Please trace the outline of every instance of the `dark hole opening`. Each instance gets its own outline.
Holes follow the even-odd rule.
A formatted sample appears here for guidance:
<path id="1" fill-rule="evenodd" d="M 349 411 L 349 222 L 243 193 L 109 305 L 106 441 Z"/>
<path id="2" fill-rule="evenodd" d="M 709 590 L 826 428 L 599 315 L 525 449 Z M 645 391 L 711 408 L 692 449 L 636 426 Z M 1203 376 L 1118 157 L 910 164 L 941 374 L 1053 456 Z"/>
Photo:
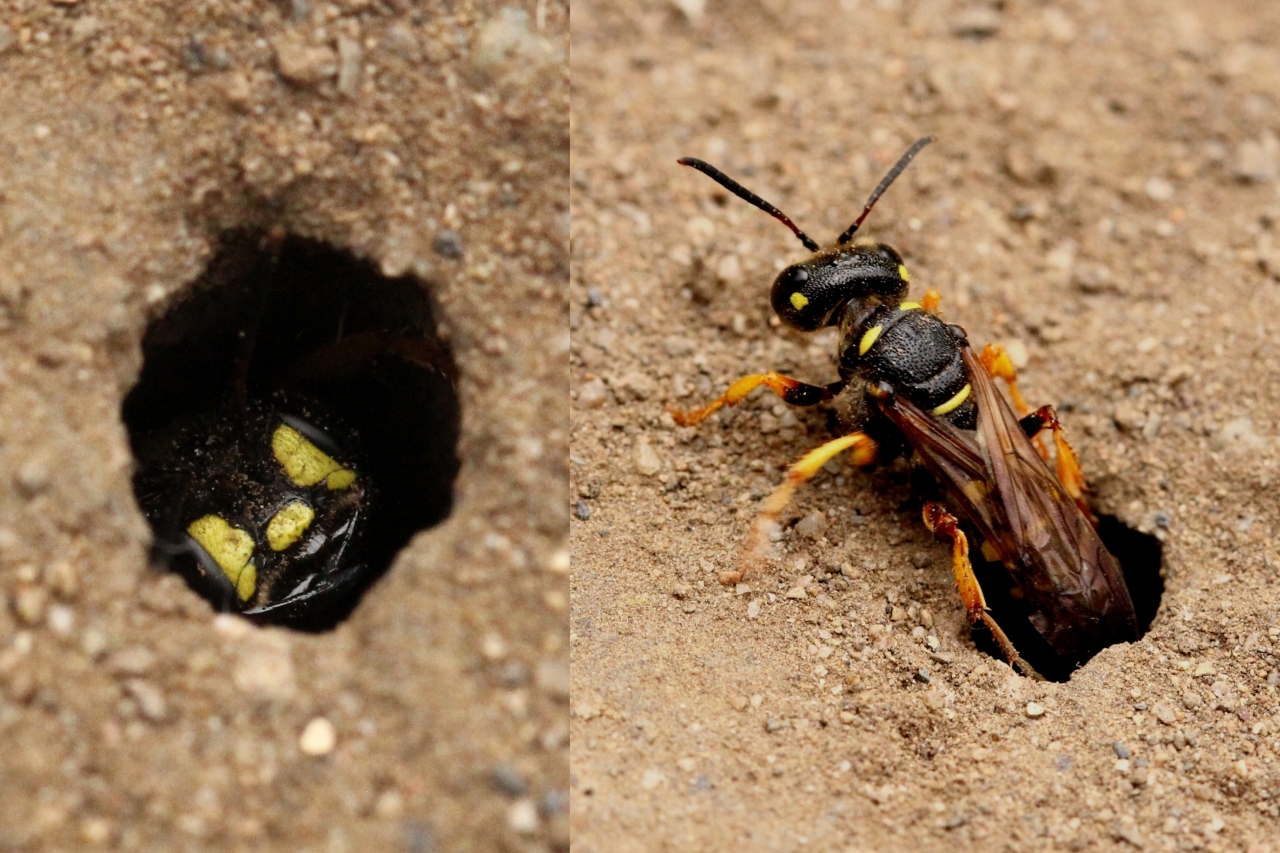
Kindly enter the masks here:
<path id="1" fill-rule="evenodd" d="M 1140 638 L 1148 631 L 1157 611 L 1164 588 L 1162 573 L 1162 543 L 1155 536 L 1142 533 L 1124 524 L 1113 516 L 1104 515 L 1099 518 L 1098 533 L 1104 544 L 1120 563 L 1136 614 Z M 991 613 L 1024 658 L 1049 681 L 1066 682 L 1077 666 L 1059 657 L 1027 619 L 1025 608 L 1010 596 L 1008 577 L 1003 567 L 984 560 L 978 549 L 972 549 L 971 556 L 975 573 L 983 589 Z M 989 631 L 980 625 L 973 630 L 974 641 L 982 651 L 1000 660 L 1004 659 Z"/>
<path id="2" fill-rule="evenodd" d="M 386 278 L 371 264 L 315 241 L 233 232 L 205 272 L 146 330 L 142 375 L 124 402 L 124 418 L 137 464 L 134 493 L 155 534 L 155 560 L 179 573 L 217 609 L 238 612 L 252 619 L 312 631 L 329 630 L 349 615 L 366 589 L 380 577 L 413 535 L 448 517 L 458 465 L 459 408 L 453 381 L 456 371 L 446 345 L 437 337 L 428 292 L 415 278 Z"/>

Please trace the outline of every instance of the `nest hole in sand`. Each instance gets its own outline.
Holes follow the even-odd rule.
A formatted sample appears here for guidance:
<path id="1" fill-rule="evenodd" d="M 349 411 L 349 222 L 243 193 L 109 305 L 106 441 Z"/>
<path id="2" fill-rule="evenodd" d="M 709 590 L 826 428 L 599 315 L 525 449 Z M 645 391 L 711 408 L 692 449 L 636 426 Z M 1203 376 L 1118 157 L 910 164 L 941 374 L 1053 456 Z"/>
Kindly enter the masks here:
<path id="1" fill-rule="evenodd" d="M 1120 563 L 1135 610 L 1140 637 L 1145 635 L 1154 620 L 1164 589 L 1162 570 L 1162 544 L 1159 539 L 1128 526 L 1113 516 L 1101 514 L 1097 530 L 1103 542 Z M 1024 612 L 1010 596 L 1003 568 L 986 562 L 975 549 L 974 569 L 984 590 L 991 612 L 1024 658 L 1048 680 L 1064 683 L 1077 668 L 1055 654 L 1027 620 Z M 975 645 L 988 655 L 1002 661 L 1004 657 L 986 629 L 980 626 L 973 630 Z"/>
<path id="2" fill-rule="evenodd" d="M 441 522 L 451 511 L 453 485 L 458 469 L 459 404 L 454 385 L 456 369 L 446 344 L 438 336 L 426 285 L 412 277 L 387 278 L 373 265 L 323 243 L 297 238 L 234 231 L 225 236 L 204 274 L 178 294 L 144 332 L 142 373 L 122 410 L 137 465 L 133 490 L 155 534 L 157 562 L 179 573 L 218 610 L 242 612 L 250 618 L 310 631 L 329 630 L 346 618 L 414 535 Z M 253 433 L 252 423 L 288 416 L 334 458 L 357 473 L 356 488 L 345 488 L 346 516 L 317 509 L 297 544 L 272 554 L 278 539 L 268 544 L 266 524 L 280 466 L 272 461 L 273 435 Z M 195 550 L 188 526 L 203 513 L 225 514 L 231 525 L 250 534 L 259 594 L 241 601 L 241 587 L 224 579 L 208 555 Z M 324 557 L 312 586 L 287 607 L 260 607 L 297 593 L 301 557 L 285 571 L 281 555 L 303 546 Z M 238 480 L 222 468 L 234 455 L 250 474 Z M 331 499 L 322 481 L 311 489 L 319 505 Z M 337 578 L 342 576 L 319 596 L 317 583 Z M 239 498 L 246 490 L 258 495 L 244 506 Z M 234 503 L 223 511 L 210 503 Z"/>

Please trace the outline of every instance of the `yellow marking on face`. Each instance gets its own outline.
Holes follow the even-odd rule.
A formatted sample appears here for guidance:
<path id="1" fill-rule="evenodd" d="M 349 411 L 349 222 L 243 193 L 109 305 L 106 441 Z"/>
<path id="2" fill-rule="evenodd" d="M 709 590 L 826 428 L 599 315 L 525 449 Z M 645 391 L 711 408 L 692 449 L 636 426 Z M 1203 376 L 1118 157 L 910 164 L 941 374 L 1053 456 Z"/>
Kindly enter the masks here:
<path id="1" fill-rule="evenodd" d="M 329 490 L 343 490 L 352 484 L 356 478 L 355 472 L 347 469 L 341 469 L 328 475 L 326 479 L 326 485 Z"/>
<path id="2" fill-rule="evenodd" d="M 253 554 L 254 546 L 253 540 L 248 532 L 234 527 L 218 515 L 206 515 L 191 523 L 187 529 L 188 534 L 209 554 L 231 582 L 235 585 L 238 596 L 245 602 L 251 597 L 256 587 L 256 567 L 249 561 Z"/>
<path id="3" fill-rule="evenodd" d="M 310 526 L 315 516 L 314 510 L 303 501 L 293 501 L 279 510 L 268 522 L 266 534 L 269 546 L 275 551 L 285 550 L 300 538 Z"/>
<path id="4" fill-rule="evenodd" d="M 908 301 L 900 303 L 899 310 L 904 312 L 916 309 L 921 309 L 921 304 L 917 302 Z"/>
<path id="5" fill-rule="evenodd" d="M 910 281 L 910 275 L 908 269 L 903 263 L 898 266 L 898 274 L 903 281 L 909 283 Z"/>
<path id="6" fill-rule="evenodd" d="M 345 469 L 296 430 L 286 424 L 282 424 L 274 432 L 272 438 L 273 453 L 293 483 L 300 486 L 311 486 L 338 473 L 345 475 L 335 479 L 343 485 L 328 488 L 346 488 L 355 478 L 355 474 Z"/>
<path id="7" fill-rule="evenodd" d="M 809 303 L 809 299 L 799 292 L 795 292 L 791 295 L 789 300 L 795 310 L 800 311 L 804 309 Z"/>
<path id="8" fill-rule="evenodd" d="M 248 563 L 240 572 L 237 579 L 235 581 L 237 594 L 241 601 L 248 601 L 253 595 L 256 589 L 256 566 L 252 563 Z"/>
<path id="9" fill-rule="evenodd" d="M 865 332 L 860 341 L 858 351 L 860 355 L 864 355 L 876 341 L 881 333 L 883 327 L 878 325 L 872 327 Z"/>
<path id="10" fill-rule="evenodd" d="M 933 414 L 939 416 L 944 415 L 956 409 L 970 396 L 971 390 L 971 385 L 966 383 L 964 387 L 951 398 L 942 404 L 933 409 Z"/>

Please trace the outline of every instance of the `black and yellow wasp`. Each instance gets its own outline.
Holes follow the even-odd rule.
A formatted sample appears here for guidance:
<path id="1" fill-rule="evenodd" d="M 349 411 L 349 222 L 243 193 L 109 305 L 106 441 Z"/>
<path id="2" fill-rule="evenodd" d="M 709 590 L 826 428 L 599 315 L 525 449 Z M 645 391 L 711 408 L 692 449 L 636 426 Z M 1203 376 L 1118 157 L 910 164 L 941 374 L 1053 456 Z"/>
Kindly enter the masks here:
<path id="1" fill-rule="evenodd" d="M 809 406 L 831 399 L 844 434 L 805 455 L 791 467 L 785 482 L 766 501 L 753 528 L 744 568 L 721 575 L 723 583 L 735 583 L 766 548 L 768 534 L 796 489 L 836 455 L 848 449 L 859 466 L 890 459 L 910 449 L 940 484 L 955 515 L 937 501 L 924 504 L 924 522 L 935 535 L 952 544 L 955 581 L 971 623 L 985 625 L 1010 663 L 1029 675 L 1037 675 L 990 613 L 970 559 L 970 540 L 976 536 L 983 553 L 1003 567 L 1011 597 L 1020 604 L 1020 611 L 1068 672 L 1110 644 L 1138 639 L 1138 623 L 1121 567 L 1095 532 L 1096 521 L 1083 498 L 1084 480 L 1052 406 L 1031 411 L 1018 392 L 1013 364 L 1001 349 L 991 344 L 975 355 L 964 330 L 937 317 L 938 292 L 929 290 L 919 302 L 908 301 L 909 274 L 901 256 L 887 244 L 852 239 L 880 196 L 932 137 L 922 138 L 911 146 L 875 189 L 857 220 L 829 247 L 821 248 L 778 209 L 705 162 L 690 157 L 678 161 L 708 175 L 724 188 L 783 222 L 813 254 L 781 271 L 773 285 L 770 302 L 783 323 L 806 332 L 833 325 L 839 327 L 839 380 L 821 387 L 770 372 L 743 377 L 712 403 L 693 411 L 669 410 L 679 425 L 695 425 L 724 405 L 733 405 L 762 384 L 792 405 Z M 1047 465 L 1048 452 L 1037 436 L 1050 429 L 1056 452 L 1056 475 Z M 1018 415 L 994 385 L 995 376 L 1007 381 Z"/>

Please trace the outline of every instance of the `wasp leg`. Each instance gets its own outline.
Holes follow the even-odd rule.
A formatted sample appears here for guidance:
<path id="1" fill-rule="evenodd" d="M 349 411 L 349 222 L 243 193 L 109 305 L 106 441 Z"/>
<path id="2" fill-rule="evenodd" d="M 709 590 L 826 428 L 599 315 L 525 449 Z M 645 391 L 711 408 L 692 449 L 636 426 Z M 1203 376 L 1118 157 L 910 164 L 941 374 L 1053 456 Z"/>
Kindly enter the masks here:
<path id="1" fill-rule="evenodd" d="M 720 583 L 731 586 L 741 581 L 749 572 L 750 567 L 762 559 L 766 550 L 770 532 L 798 487 L 812 478 L 823 465 L 845 450 L 852 448 L 854 465 L 867 466 L 876 460 L 877 443 L 864 433 L 857 432 L 832 440 L 809 452 L 791 466 L 785 479 L 762 505 L 749 535 L 746 551 L 739 570 L 720 573 Z"/>
<path id="2" fill-rule="evenodd" d="M 1056 473 L 1065 490 L 1075 502 L 1087 519 L 1096 527 L 1099 521 L 1083 497 L 1087 487 L 1077 457 L 1065 437 L 1065 430 L 1058 419 L 1052 406 L 1046 405 L 1022 418 L 1020 423 L 1027 436 L 1036 436 L 1045 428 L 1051 431 L 1056 451 Z"/>
<path id="3" fill-rule="evenodd" d="M 1025 676 L 1039 680 L 1044 680 L 1019 654 L 1005 633 L 988 613 L 985 598 L 971 565 L 967 537 L 959 527 L 957 519 L 937 503 L 927 502 L 923 510 L 923 519 L 926 526 L 939 539 L 952 542 L 953 568 L 959 594 L 966 608 L 967 615 L 971 625 L 980 621 L 988 628 L 1007 660 Z"/>
<path id="4" fill-rule="evenodd" d="M 926 291 L 921 300 L 921 307 L 925 312 L 936 315 L 940 306 L 941 298 L 940 292 L 934 289 L 930 289 Z"/>
<path id="5" fill-rule="evenodd" d="M 670 406 L 665 407 L 678 425 L 691 426 L 700 422 L 725 405 L 734 406 L 762 384 L 790 405 L 811 406 L 833 397 L 845 385 L 843 381 L 827 386 L 812 385 L 775 372 L 770 372 L 745 376 L 734 382 L 723 395 L 701 408 L 687 411 Z"/>
<path id="6" fill-rule="evenodd" d="M 1017 371 L 1015 366 L 1005 350 L 997 344 L 987 343 L 980 355 L 980 360 L 991 377 L 1002 379 L 1006 382 L 1014 405 L 1020 417 L 1026 416 L 1033 411 L 1021 394 L 1016 383 Z M 1047 447 L 1037 436 L 1030 436 L 1042 458 L 1049 459 Z"/>

